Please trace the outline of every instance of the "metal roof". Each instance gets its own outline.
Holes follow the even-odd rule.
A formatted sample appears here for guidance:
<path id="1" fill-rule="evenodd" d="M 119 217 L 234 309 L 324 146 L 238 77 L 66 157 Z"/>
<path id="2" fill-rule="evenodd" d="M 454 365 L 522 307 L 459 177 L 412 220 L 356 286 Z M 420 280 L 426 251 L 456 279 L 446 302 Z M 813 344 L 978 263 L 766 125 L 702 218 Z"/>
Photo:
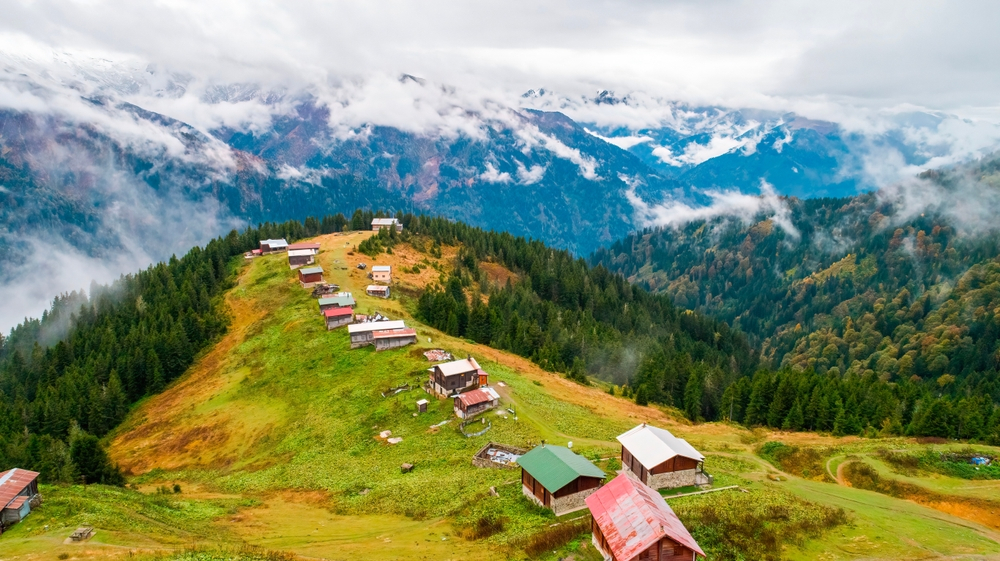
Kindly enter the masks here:
<path id="1" fill-rule="evenodd" d="M 313 274 L 318 274 L 316 273 L 323 274 L 323 269 L 317 265 L 316 267 L 308 267 L 300 269 L 299 268 L 299 272 L 304 275 Z"/>
<path id="2" fill-rule="evenodd" d="M 385 292 L 389 290 L 389 287 L 380 285 L 369 285 L 366 290 L 368 292 Z"/>
<path id="3" fill-rule="evenodd" d="M 476 371 L 480 370 L 480 367 L 474 358 L 470 357 L 466 359 L 457 360 L 435 366 L 434 368 L 439 369 L 444 376 L 449 376 L 467 373 L 471 371 Z"/>
<path id="4" fill-rule="evenodd" d="M 288 249 L 291 250 L 307 250 L 305 249 L 314 250 L 320 250 L 320 243 L 309 243 L 301 242 L 299 243 L 289 244 Z"/>
<path id="5" fill-rule="evenodd" d="M 376 265 L 371 268 L 372 272 L 391 272 L 391 266 L 385 265 Z"/>
<path id="6" fill-rule="evenodd" d="M 617 437 L 618 441 L 647 469 L 651 469 L 676 456 L 688 458 L 697 461 L 704 461 L 704 456 L 695 449 L 686 441 L 672 435 L 669 431 L 645 424 L 641 424 Z"/>
<path id="7" fill-rule="evenodd" d="M 381 330 L 373 332 L 373 337 L 377 339 L 384 338 L 390 338 L 408 336 L 416 336 L 416 331 L 412 328 L 404 328 L 402 329 Z"/>
<path id="8" fill-rule="evenodd" d="M 332 296 L 319 299 L 318 303 L 321 308 L 325 306 L 348 307 L 352 307 L 356 304 L 355 301 L 351 295 L 339 295 L 337 296 Z"/>
<path id="9" fill-rule="evenodd" d="M 623 473 L 585 499 L 592 516 L 608 544 L 614 559 L 621 561 L 631 561 L 661 539 L 667 537 L 705 557 L 704 553 L 698 544 L 658 492 Z"/>
<path id="10" fill-rule="evenodd" d="M 384 226 L 393 225 L 398 223 L 398 219 L 394 218 L 376 218 L 372 220 L 372 226 Z"/>
<path id="11" fill-rule="evenodd" d="M 460 400 L 462 404 L 467 407 L 495 400 L 499 400 L 499 393 L 498 395 L 494 389 L 486 387 L 488 388 L 481 388 L 460 394 L 456 398 Z"/>
<path id="12" fill-rule="evenodd" d="M 567 448 L 560 446 L 542 444 L 518 458 L 517 463 L 545 488 L 552 494 L 579 477 L 583 476 L 601 478 L 605 478 L 605 473 L 584 457 L 578 455 Z"/>
<path id="13" fill-rule="evenodd" d="M 289 245 L 285 239 L 268 239 L 266 240 L 261 240 L 260 244 L 264 245 L 268 245 L 270 247 L 281 247 Z"/>
<path id="14" fill-rule="evenodd" d="M 28 499 L 28 497 L 22 495 L 16 498 L 4 508 L 14 509 L 16 510 L 21 508 Z"/>
<path id="15" fill-rule="evenodd" d="M 14 468 L 0 474 L 0 508 L 5 508 L 13 500 L 33 481 L 39 476 L 40 473 L 18 468 Z"/>
<path id="16" fill-rule="evenodd" d="M 348 307 L 335 307 L 333 308 L 329 308 L 323 311 L 325 317 L 336 317 L 349 316 L 353 314 L 353 310 Z"/>
<path id="17" fill-rule="evenodd" d="M 315 255 L 315 251 L 311 249 L 289 249 L 288 254 L 289 257 L 306 256 L 310 256 Z"/>
<path id="18" fill-rule="evenodd" d="M 373 331 L 384 331 L 396 329 L 401 329 L 405 328 L 405 324 L 403 320 L 397 320 L 393 321 L 380 321 L 376 322 L 360 323 L 348 325 L 348 332 L 352 334 Z"/>

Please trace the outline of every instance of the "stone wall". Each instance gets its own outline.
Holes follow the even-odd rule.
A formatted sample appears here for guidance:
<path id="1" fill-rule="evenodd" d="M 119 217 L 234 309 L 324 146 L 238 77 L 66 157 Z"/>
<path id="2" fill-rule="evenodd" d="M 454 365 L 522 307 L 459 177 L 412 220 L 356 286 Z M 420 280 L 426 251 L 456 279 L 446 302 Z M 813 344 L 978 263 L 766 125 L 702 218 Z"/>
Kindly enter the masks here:
<path id="1" fill-rule="evenodd" d="M 566 496 L 560 498 L 550 497 L 551 507 L 556 516 L 558 516 L 586 508 L 585 498 L 597 491 L 600 488 L 593 488 Z M 530 488 L 522 484 L 522 491 L 525 496 L 540 506 L 545 506 L 540 499 L 533 494 Z"/>
<path id="2" fill-rule="evenodd" d="M 689 486 L 693 486 L 697 484 L 696 469 L 684 470 L 659 474 L 648 474 L 646 484 L 653 489 L 668 489 Z M 618 473 L 623 471 L 630 477 L 637 481 L 641 481 L 639 476 L 626 467 Z"/>

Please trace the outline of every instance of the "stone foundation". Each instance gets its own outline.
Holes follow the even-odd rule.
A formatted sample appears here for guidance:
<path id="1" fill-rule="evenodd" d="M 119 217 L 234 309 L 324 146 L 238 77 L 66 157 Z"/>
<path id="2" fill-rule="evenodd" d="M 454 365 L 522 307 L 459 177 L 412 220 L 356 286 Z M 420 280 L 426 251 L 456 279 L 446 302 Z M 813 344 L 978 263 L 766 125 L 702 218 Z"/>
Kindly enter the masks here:
<path id="1" fill-rule="evenodd" d="M 697 485 L 697 469 L 684 470 L 659 474 L 647 474 L 647 484 L 651 489 L 667 489 Z M 630 477 L 637 481 L 641 481 L 638 475 L 626 467 L 623 470 Z"/>
<path id="2" fill-rule="evenodd" d="M 552 497 L 550 500 L 551 505 L 547 507 L 532 492 L 528 487 L 522 484 L 522 491 L 524 495 L 537 504 L 545 508 L 550 508 L 558 516 L 587 508 L 585 501 L 587 497 L 597 491 L 599 488 L 590 489 L 559 498 Z"/>

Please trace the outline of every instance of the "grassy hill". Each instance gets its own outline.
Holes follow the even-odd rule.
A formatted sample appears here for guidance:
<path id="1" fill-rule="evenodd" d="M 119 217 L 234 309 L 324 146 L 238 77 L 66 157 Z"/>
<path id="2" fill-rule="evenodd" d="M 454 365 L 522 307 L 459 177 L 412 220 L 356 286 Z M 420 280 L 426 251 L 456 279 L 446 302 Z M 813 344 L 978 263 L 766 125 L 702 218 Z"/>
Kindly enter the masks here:
<path id="1" fill-rule="evenodd" d="M 646 420 L 688 439 L 708 456 L 705 469 L 715 476 L 715 486 L 739 488 L 668 500 L 713 559 L 894 559 L 1000 557 L 1000 508 L 994 501 L 997 480 L 969 480 L 917 468 L 898 473 L 883 461 L 882 449 L 918 455 L 959 445 L 921 444 L 905 439 L 870 440 L 748 430 L 720 423 L 690 425 L 677 410 L 643 406 L 608 394 L 606 386 L 584 386 L 543 370 L 524 358 L 445 335 L 414 320 L 415 296 L 432 283 L 444 281 L 460 248 L 444 246 L 438 258 L 402 243 L 376 261 L 395 266 L 395 298 L 386 301 L 365 296 L 366 277 L 354 266 L 371 258 L 350 252 L 371 232 L 319 236 L 326 279 L 354 293 L 360 313 L 378 311 L 417 327 L 418 345 L 379 353 L 370 348 L 350 350 L 346 330 L 326 331 L 315 301 L 298 284 L 282 256 L 263 257 L 242 265 L 236 286 L 224 295 L 232 319 L 227 333 L 161 394 L 143 400 L 107 439 L 112 458 L 127 472 L 130 488 L 68 486 L 42 488 L 46 504 L 0 539 L 0 559 L 141 557 L 183 559 L 243 558 L 420 559 L 597 558 L 578 512 L 558 520 L 522 497 L 517 471 L 473 468 L 471 456 L 488 441 L 524 446 L 546 442 L 572 445 L 610 473 L 618 467 L 615 435 Z M 458 431 L 450 401 L 432 399 L 428 413 L 416 414 L 415 401 L 427 395 L 418 389 L 382 398 L 386 388 L 422 382 L 430 365 L 421 353 L 433 347 L 477 358 L 502 395 L 504 409 L 486 416 L 492 428 L 482 436 L 467 438 Z M 904 480 L 920 492 L 892 493 L 891 486 L 852 487 L 839 465 L 872 464 L 886 480 Z M 82 546 L 62 543 L 71 530 L 83 522 L 96 526 L 98 535 Z M 971 495 L 984 501 L 984 508 L 971 515 L 954 506 Z M 392 446 L 378 436 L 385 429 L 404 440 Z M 488 273 L 500 279 L 513 273 L 490 263 Z M 411 473 L 400 472 L 404 462 L 416 465 Z M 421 262 L 420 273 L 403 273 Z M 998 456 L 997 448 L 977 447 Z"/>

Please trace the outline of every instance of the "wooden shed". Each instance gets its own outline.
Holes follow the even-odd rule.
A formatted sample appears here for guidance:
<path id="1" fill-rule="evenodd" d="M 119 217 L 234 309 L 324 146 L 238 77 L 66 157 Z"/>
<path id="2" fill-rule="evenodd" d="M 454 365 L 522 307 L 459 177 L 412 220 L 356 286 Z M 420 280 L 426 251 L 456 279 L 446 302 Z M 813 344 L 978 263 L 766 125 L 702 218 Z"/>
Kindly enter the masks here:
<path id="1" fill-rule="evenodd" d="M 698 544 L 658 492 L 623 473 L 587 497 L 585 501 L 591 515 L 592 540 L 595 547 L 608 559 L 615 561 L 695 561 L 697 556 L 706 557 Z"/>
<path id="2" fill-rule="evenodd" d="M 376 282 L 391 283 L 391 266 L 385 265 L 376 265 L 371 268 L 371 273 L 372 279 Z"/>
<path id="3" fill-rule="evenodd" d="M 288 251 L 300 251 L 305 250 L 309 251 L 314 255 L 318 255 L 320 248 L 320 243 L 306 242 L 299 242 L 301 243 L 288 244 Z"/>
<path id="4" fill-rule="evenodd" d="M 307 265 L 311 265 L 315 263 L 315 253 L 308 249 L 302 250 L 301 249 L 295 250 L 290 249 L 287 253 L 288 257 L 288 261 L 290 268 L 295 269 Z"/>
<path id="5" fill-rule="evenodd" d="M 434 366 L 430 369 L 430 385 L 432 390 L 439 395 L 448 396 L 461 392 L 469 388 L 476 388 L 479 383 L 481 369 L 475 359 L 471 357 Z"/>
<path id="6" fill-rule="evenodd" d="M 406 346 L 417 342 L 417 337 L 415 329 L 408 328 L 398 329 L 375 331 L 372 334 L 376 351 L 381 351 Z"/>
<path id="7" fill-rule="evenodd" d="M 352 349 L 374 344 L 374 333 L 377 331 L 387 331 L 405 328 L 405 323 L 400 319 L 395 321 L 381 321 L 362 323 L 356 323 L 348 326 L 348 331 L 350 335 Z"/>
<path id="8" fill-rule="evenodd" d="M 616 437 L 622 446 L 621 461 L 626 472 L 652 488 L 657 489 L 709 484 L 711 479 L 703 470 L 704 456 L 683 439 L 677 438 L 668 431 L 644 423 Z"/>
<path id="9" fill-rule="evenodd" d="M 262 254 L 267 254 L 285 251 L 288 249 L 288 242 L 284 239 L 268 239 L 260 241 L 260 250 Z"/>
<path id="10" fill-rule="evenodd" d="M 39 473 L 18 468 L 14 468 L 0 474 L 0 534 L 6 526 L 22 521 L 35 507 L 41 505 L 41 497 L 38 490 L 37 480 Z"/>
<path id="11" fill-rule="evenodd" d="M 320 313 L 325 313 L 326 310 L 334 308 L 353 308 L 356 304 L 356 303 L 351 294 L 346 292 L 341 292 L 333 295 L 321 298 L 318 301 Z"/>
<path id="12" fill-rule="evenodd" d="M 390 298 L 390 287 L 386 286 L 374 285 L 369 285 L 366 289 L 366 293 L 370 296 L 378 297 L 383 298 Z"/>
<path id="13" fill-rule="evenodd" d="M 299 282 L 303 288 L 311 288 L 315 285 L 324 282 L 323 277 L 323 268 L 316 266 L 312 267 L 306 267 L 299 269 Z"/>
<path id="14" fill-rule="evenodd" d="M 349 307 L 333 307 L 323 311 L 327 329 L 331 330 L 342 326 L 351 324 L 353 321 L 353 309 Z"/>
<path id="15" fill-rule="evenodd" d="M 460 418 L 465 419 L 494 408 L 499 405 L 500 396 L 493 388 L 485 387 L 458 394 L 454 398 L 454 410 L 456 415 Z"/>
<path id="16" fill-rule="evenodd" d="M 404 226 L 395 218 L 375 218 L 372 222 L 372 231 L 379 231 L 384 228 L 395 228 L 397 232 L 401 232 Z"/>
<path id="17" fill-rule="evenodd" d="M 565 447 L 543 444 L 517 458 L 517 462 L 522 468 L 521 480 L 523 493 L 530 499 L 542 506 L 552 509 L 557 516 L 585 508 L 586 504 L 585 499 L 600 487 L 605 473 L 588 460 Z"/>

